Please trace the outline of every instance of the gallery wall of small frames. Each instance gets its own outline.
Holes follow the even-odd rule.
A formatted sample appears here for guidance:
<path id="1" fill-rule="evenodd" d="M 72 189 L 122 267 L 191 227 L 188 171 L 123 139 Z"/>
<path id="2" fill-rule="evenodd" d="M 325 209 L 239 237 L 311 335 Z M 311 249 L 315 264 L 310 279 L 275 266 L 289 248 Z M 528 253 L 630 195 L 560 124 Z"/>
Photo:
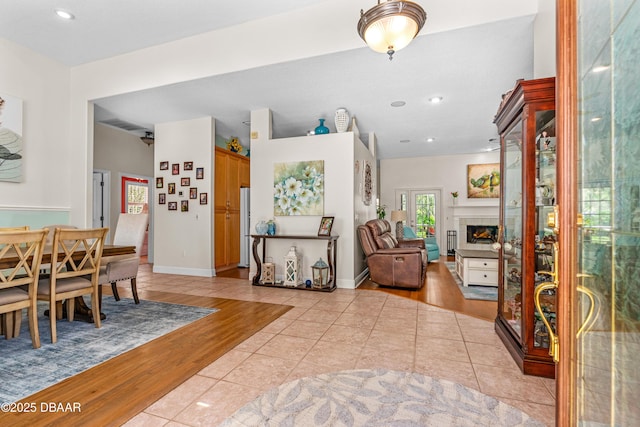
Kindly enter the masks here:
<path id="1" fill-rule="evenodd" d="M 194 204 L 199 201 L 200 205 L 208 205 L 208 193 L 204 192 L 200 192 L 197 186 L 199 180 L 204 180 L 204 167 L 196 167 L 194 171 L 194 165 L 192 161 L 188 161 L 181 163 L 171 163 L 162 160 L 159 164 L 160 173 L 167 171 L 165 176 L 160 176 L 156 177 L 156 187 L 158 194 L 158 205 L 166 205 L 169 211 L 189 212 L 189 203 L 192 199 Z M 168 173 L 169 169 L 171 172 L 170 176 Z"/>

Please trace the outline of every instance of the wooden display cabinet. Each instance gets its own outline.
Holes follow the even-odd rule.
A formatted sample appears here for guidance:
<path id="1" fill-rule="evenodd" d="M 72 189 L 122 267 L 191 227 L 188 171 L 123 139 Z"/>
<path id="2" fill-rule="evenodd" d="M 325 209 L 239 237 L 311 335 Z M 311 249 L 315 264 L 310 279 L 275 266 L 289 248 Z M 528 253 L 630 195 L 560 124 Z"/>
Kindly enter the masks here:
<path id="1" fill-rule="evenodd" d="M 495 324 L 496 331 L 523 372 L 527 374 L 555 378 L 555 365 L 549 353 L 549 334 L 535 306 L 534 293 L 537 286 L 553 280 L 552 276 L 546 273 L 554 270 L 553 244 L 556 240 L 555 231 L 546 224 L 555 202 L 556 186 L 555 77 L 518 82 L 513 90 L 505 95 L 494 120 L 501 138 L 500 228 L 498 313 Z M 541 306 L 551 327 L 555 328 L 556 304 L 555 292 L 540 295 Z"/>

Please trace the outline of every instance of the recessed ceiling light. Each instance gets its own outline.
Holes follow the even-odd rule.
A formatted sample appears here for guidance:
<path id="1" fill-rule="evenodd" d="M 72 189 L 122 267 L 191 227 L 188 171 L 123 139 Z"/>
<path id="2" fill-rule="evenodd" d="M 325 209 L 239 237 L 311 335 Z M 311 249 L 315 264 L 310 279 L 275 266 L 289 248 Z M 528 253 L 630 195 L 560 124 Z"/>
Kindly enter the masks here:
<path id="1" fill-rule="evenodd" d="M 605 71 L 609 69 L 611 67 L 608 65 L 603 65 L 601 66 L 597 66 L 592 69 L 592 72 L 597 73 Z"/>
<path id="2" fill-rule="evenodd" d="M 433 137 L 427 137 L 426 140 L 426 142 L 434 142 L 435 140 L 435 138 Z"/>
<path id="3" fill-rule="evenodd" d="M 395 101 L 390 104 L 393 107 L 401 107 L 406 105 L 406 102 L 404 101 Z"/>
<path id="4" fill-rule="evenodd" d="M 443 101 L 443 97 L 431 97 L 433 98 L 429 98 L 429 102 L 433 104 L 437 104 Z"/>
<path id="5" fill-rule="evenodd" d="M 59 9 L 56 9 L 55 11 L 56 15 L 63 19 L 68 20 L 72 20 L 76 17 L 73 14 L 67 11 Z"/>
<path id="6" fill-rule="evenodd" d="M 398 141 L 401 143 L 408 143 L 411 141 L 408 139 L 404 139 L 402 140 Z"/>

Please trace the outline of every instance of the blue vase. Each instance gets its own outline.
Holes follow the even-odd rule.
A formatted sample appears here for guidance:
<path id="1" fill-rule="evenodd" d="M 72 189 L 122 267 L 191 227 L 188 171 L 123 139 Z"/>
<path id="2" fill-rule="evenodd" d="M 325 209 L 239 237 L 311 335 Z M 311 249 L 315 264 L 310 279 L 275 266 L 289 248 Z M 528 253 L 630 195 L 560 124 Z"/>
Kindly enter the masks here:
<path id="1" fill-rule="evenodd" d="M 318 125 L 320 126 L 316 127 L 314 131 L 316 135 L 321 134 L 328 134 L 329 132 L 329 128 L 325 126 L 324 127 L 324 123 L 325 119 L 319 119 L 320 124 Z"/>
<path id="2" fill-rule="evenodd" d="M 274 236 L 276 233 L 276 224 L 273 220 L 269 220 L 271 221 L 267 222 L 268 229 L 267 230 L 267 235 Z"/>

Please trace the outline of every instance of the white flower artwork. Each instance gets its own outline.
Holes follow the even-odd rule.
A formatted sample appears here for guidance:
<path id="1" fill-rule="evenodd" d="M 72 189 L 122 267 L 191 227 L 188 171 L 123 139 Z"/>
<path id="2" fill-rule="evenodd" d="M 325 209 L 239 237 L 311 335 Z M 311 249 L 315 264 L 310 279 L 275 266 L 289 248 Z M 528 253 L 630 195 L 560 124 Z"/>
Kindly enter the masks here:
<path id="1" fill-rule="evenodd" d="M 324 160 L 317 160 L 274 164 L 274 216 L 310 215 L 322 215 L 324 211 L 323 205 L 324 199 Z"/>

